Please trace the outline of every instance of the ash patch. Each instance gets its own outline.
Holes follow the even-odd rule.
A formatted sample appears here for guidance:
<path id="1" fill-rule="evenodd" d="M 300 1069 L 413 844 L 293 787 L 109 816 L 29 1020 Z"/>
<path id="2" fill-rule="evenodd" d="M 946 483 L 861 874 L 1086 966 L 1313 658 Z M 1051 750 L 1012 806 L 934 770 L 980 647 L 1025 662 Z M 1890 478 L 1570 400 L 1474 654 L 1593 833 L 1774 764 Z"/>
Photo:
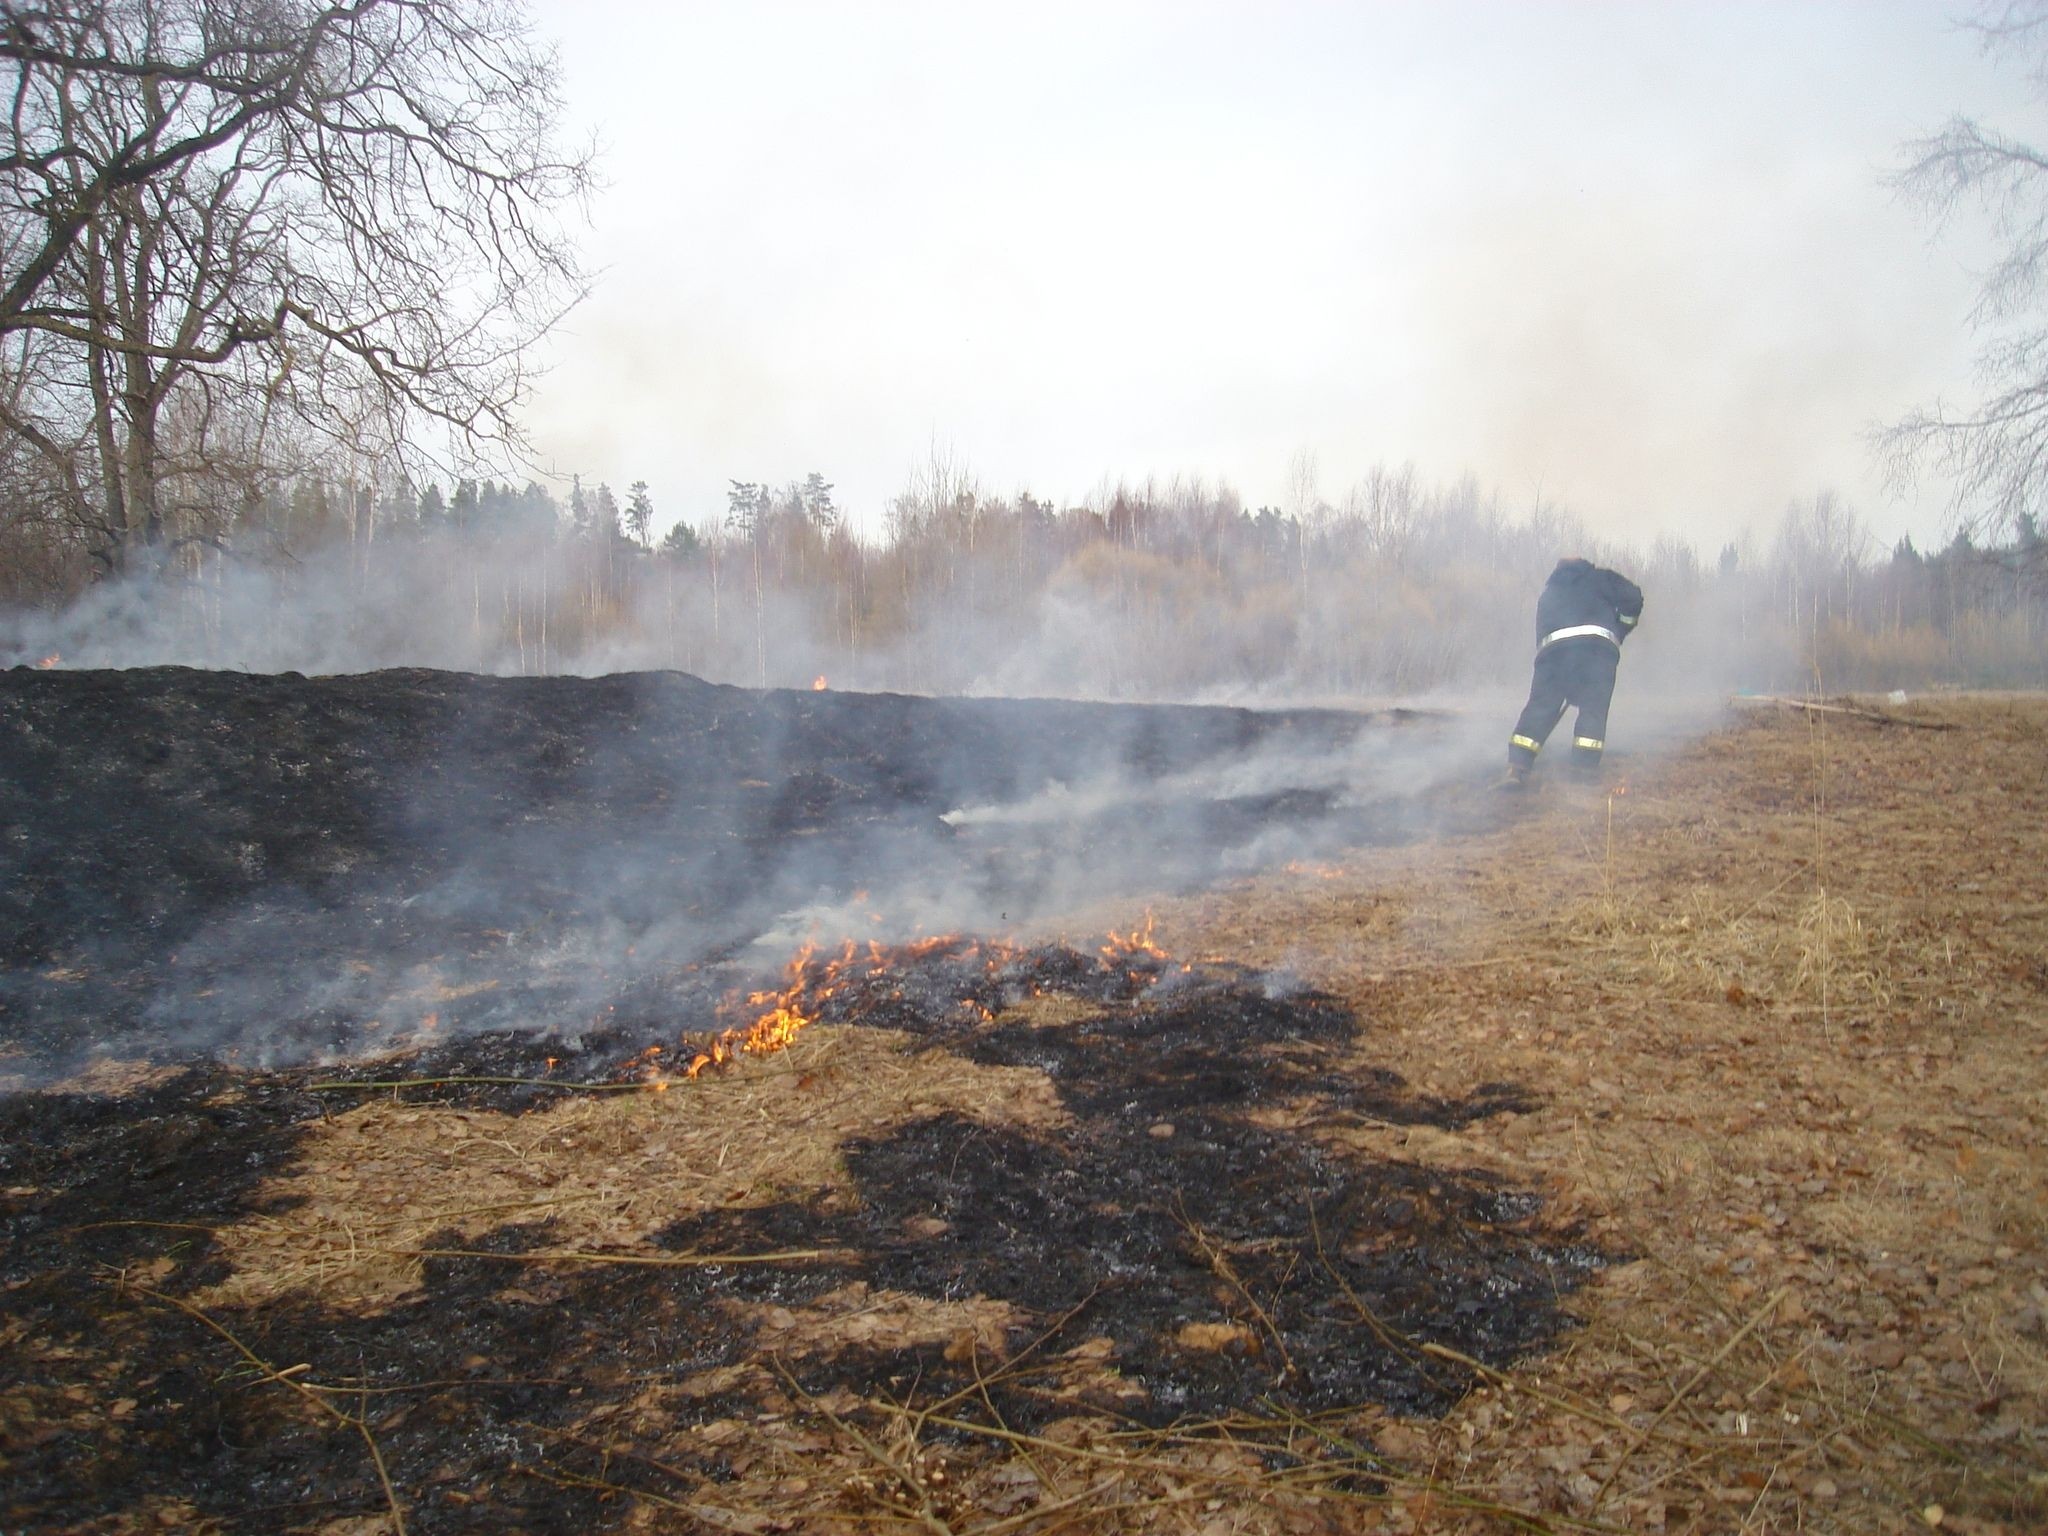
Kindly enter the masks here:
<path id="1" fill-rule="evenodd" d="M 759 1353 L 753 1329 L 733 1321 L 744 1303 L 808 1300 L 835 1282 L 829 1269 L 759 1278 L 737 1270 L 592 1268 L 566 1273 L 505 1260 L 547 1243 L 545 1228 L 510 1227 L 466 1246 L 507 1257 L 428 1260 L 421 1299 L 374 1317 L 287 1304 L 212 1316 L 274 1369 L 309 1361 L 314 1379 L 346 1384 L 407 1507 L 407 1529 L 425 1533 L 524 1531 L 574 1533 L 622 1527 L 631 1505 L 567 1483 L 569 1467 L 592 1471 L 581 1449 L 592 1426 L 703 1371 L 732 1366 Z M 143 1290 L 71 1274 L 9 1299 L 34 1333 L 33 1348 L 16 1348 L 4 1441 L 9 1465 L 0 1500 L 5 1529 L 89 1529 L 175 1502 L 191 1512 L 179 1525 L 249 1532 L 312 1531 L 344 1518 L 379 1519 L 387 1507 L 355 1431 L 299 1410 L 288 1391 L 263 1379 L 213 1329 Z M 723 1479 L 729 1469 L 712 1447 L 664 1444 L 654 1491 Z M 731 1403 L 686 1402 L 683 1419 L 708 1419 Z M 76 1406 L 82 1383 L 94 1406 Z"/>
<path id="2" fill-rule="evenodd" d="M 387 1058 L 279 1074 L 281 1079 L 301 1084 L 360 1085 L 402 1083 L 404 1096 L 415 1102 L 454 1104 L 508 1113 L 546 1108 L 595 1084 L 624 1086 L 645 1079 L 655 1061 L 681 1053 L 681 1040 L 713 1033 L 722 1008 L 730 1007 L 733 990 L 730 977 L 697 966 L 642 979 L 599 1013 L 598 1021 L 559 1027 L 454 1031 L 452 1037 Z"/>
<path id="3" fill-rule="evenodd" d="M 33 1257 L 32 1245 L 59 1235 L 80 1264 L 118 1269 L 139 1255 L 163 1253 L 165 1231 L 175 1232 L 184 1263 L 205 1258 L 208 1229 L 271 1205 L 260 1195 L 264 1181 L 290 1167 L 305 1124 L 322 1110 L 288 1080 L 205 1066 L 185 1069 L 162 1081 L 124 1095 L 56 1094 L 0 1096 L 0 1267 L 0 1285 L 11 1289 L 30 1284 L 44 1272 Z"/>
<path id="4" fill-rule="evenodd" d="M 851 1153 L 870 1220 L 871 1272 L 882 1284 L 934 1294 L 1023 1299 L 1054 1314 L 1073 1312 L 1066 1343 L 1108 1337 L 1117 1374 L 1140 1392 L 1115 1404 L 1127 1417 L 1153 1424 L 1248 1409 L 1265 1394 L 1310 1410 L 1378 1402 L 1405 1413 L 1441 1412 L 1466 1382 L 1383 1340 L 1372 1319 L 1416 1342 L 1440 1342 L 1499 1363 L 1543 1343 L 1556 1329 L 1555 1301 L 1598 1259 L 1591 1251 L 1553 1245 L 1503 1210 L 1498 1186 L 1472 1176 L 1445 1177 L 1397 1167 L 1342 1168 L 1298 1143 L 1209 1122 L 1198 1113 L 1169 1142 L 1097 1123 L 1073 1142 L 1059 1144 L 946 1116 Z M 1072 1396 L 1034 1384 L 1030 1371 L 995 1388 L 1005 1419 L 1029 1424 L 1072 1410 Z M 940 1383 L 959 1372 L 928 1363 L 927 1376 Z M 902 1234 L 938 1230 L 938 1236 L 911 1241 Z"/>
<path id="5" fill-rule="evenodd" d="M 807 1019 L 859 1027 L 898 1029 L 936 1041 L 957 1042 L 982 1030 L 1001 1011 L 1036 997 L 1055 996 L 1101 1004 L 1132 1001 L 1155 986 L 1166 961 L 1156 950 L 1112 942 L 1094 955 L 1060 943 L 1023 948 L 970 935 L 951 935 L 903 945 L 847 945 L 836 954 L 807 956 L 794 963 L 780 998 Z"/>
<path id="6" fill-rule="evenodd" d="M 309 1091 L 325 1093 L 348 1087 L 368 1091 L 387 1087 L 415 1103 L 456 1105 L 505 1113 L 543 1109 L 590 1089 L 590 1084 L 626 1086 L 636 1065 L 644 1061 L 651 1037 L 645 1030 L 606 1026 L 563 1036 L 492 1030 L 387 1060 L 288 1074 L 294 1080 L 309 1085 Z"/>
<path id="7" fill-rule="evenodd" d="M 1143 1125 L 1268 1101 L 1300 1097 L 1330 1078 L 1329 1044 L 1350 1040 L 1356 1028 L 1352 1014 L 1332 997 L 1307 991 L 1281 1001 L 1245 984 L 1209 985 L 1193 991 L 1183 982 L 1164 1005 L 1113 1011 L 1067 1026 L 1010 1025 L 977 1037 L 964 1053 L 987 1064 L 1034 1066 L 1052 1077 L 1068 1107 L 1092 1120 L 1143 1121 Z"/>

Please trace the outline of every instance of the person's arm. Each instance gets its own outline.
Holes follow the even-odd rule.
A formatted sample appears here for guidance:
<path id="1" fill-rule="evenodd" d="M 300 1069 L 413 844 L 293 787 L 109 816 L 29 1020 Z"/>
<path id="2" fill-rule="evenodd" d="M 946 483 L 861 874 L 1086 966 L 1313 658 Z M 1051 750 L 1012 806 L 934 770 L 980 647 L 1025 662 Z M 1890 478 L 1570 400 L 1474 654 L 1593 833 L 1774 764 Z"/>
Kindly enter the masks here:
<path id="1" fill-rule="evenodd" d="M 1643 593 L 1636 584 L 1618 573 L 1610 571 L 1605 573 L 1607 579 L 1608 595 L 1616 611 L 1621 624 L 1623 637 L 1633 632 L 1639 621 L 1644 603 Z"/>

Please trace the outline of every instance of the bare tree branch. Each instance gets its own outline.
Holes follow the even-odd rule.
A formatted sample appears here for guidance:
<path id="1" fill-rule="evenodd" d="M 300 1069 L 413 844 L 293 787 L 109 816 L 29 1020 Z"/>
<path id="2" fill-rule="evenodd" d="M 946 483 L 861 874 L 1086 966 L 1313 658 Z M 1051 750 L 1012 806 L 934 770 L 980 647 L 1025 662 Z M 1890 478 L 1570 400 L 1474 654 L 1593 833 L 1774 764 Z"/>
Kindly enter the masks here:
<path id="1" fill-rule="evenodd" d="M 1981 340 L 1975 368 L 1982 397 L 1975 405 L 1956 409 L 1939 400 L 1878 431 L 1875 441 L 1894 480 L 1903 483 L 1930 466 L 1950 480 L 1954 524 L 1965 534 L 1994 537 L 2030 524 L 2048 494 L 2048 153 L 1960 114 L 1935 134 L 1902 145 L 1902 161 L 1888 181 L 1900 194 L 1921 206 L 1939 227 L 1971 207 L 1987 214 L 2002 248 L 1982 277 L 1969 322 Z M 2048 96 L 2048 0 L 1999 0 L 1967 23 L 1990 54 L 2024 61 L 2037 88 Z"/>
<path id="2" fill-rule="evenodd" d="M 285 422 L 317 436 L 380 418 L 382 438 L 404 437 L 406 420 L 437 423 L 470 444 L 517 443 L 528 347 L 581 297 L 585 281 L 561 219 L 589 186 L 589 157 L 555 147 L 561 103 L 554 55 L 534 42 L 517 0 L 69 0 L 36 5 L 0 0 L 0 54 L 20 69 L 0 144 L 0 333 L 41 337 L 51 360 L 0 430 L 93 442 L 106 525 L 131 545 L 164 543 L 163 477 L 196 474 L 209 440 L 261 420 L 249 440 L 274 444 Z M 204 500 L 181 492 L 173 505 L 183 517 Z"/>

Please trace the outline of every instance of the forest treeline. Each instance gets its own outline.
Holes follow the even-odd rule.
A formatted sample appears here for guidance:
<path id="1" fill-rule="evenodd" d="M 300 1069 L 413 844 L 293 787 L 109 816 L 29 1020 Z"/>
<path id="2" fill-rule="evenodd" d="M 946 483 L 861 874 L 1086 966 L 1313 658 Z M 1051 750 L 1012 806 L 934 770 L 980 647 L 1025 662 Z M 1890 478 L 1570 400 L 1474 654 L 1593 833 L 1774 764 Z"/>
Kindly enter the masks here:
<path id="1" fill-rule="evenodd" d="M 1564 508 L 1511 508 L 1470 480 L 1428 487 L 1409 470 L 1376 470 L 1333 501 L 1305 492 L 1291 508 L 1248 507 L 1228 488 L 1193 479 L 1112 486 L 1079 506 L 984 493 L 962 469 L 935 459 L 868 529 L 843 515 L 822 474 L 783 484 L 735 481 L 716 515 L 658 528 L 648 487 L 573 486 L 565 499 L 539 484 L 472 480 L 370 491 L 310 475 L 239 505 L 153 571 L 107 578 L 81 550 L 37 537 L 34 519 L 11 519 L 0 534 L 1 660 L 81 665 L 159 663 L 337 672 L 407 664 L 526 674 L 668 667 L 742 684 L 1149 697 L 1407 696 L 1524 678 L 1536 588 L 1560 554 L 1585 554 L 1634 573 L 1650 600 L 1629 673 L 1649 685 L 1761 690 L 2048 685 L 2048 561 L 2030 520 L 2004 546 L 1882 549 L 1854 509 L 1827 492 L 1788 505 L 1775 526 L 1705 552 L 1668 534 L 1639 549 L 1597 539 Z"/>

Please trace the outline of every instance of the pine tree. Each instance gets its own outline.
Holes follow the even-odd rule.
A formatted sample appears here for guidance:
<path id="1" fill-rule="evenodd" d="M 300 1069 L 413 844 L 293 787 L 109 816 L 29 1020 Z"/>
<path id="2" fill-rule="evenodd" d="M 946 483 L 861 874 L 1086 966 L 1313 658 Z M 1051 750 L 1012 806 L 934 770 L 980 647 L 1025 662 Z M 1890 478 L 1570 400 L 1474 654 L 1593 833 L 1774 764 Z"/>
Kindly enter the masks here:
<path id="1" fill-rule="evenodd" d="M 642 479 L 633 483 L 629 489 L 629 498 L 624 514 L 624 519 L 627 530 L 634 542 L 643 546 L 648 545 L 650 527 L 654 512 L 647 483 Z"/>
<path id="2" fill-rule="evenodd" d="M 803 516 L 822 533 L 828 533 L 836 526 L 840 514 L 832 499 L 832 485 L 824 480 L 822 474 L 814 471 L 809 474 L 799 489 L 798 498 Z"/>
<path id="3" fill-rule="evenodd" d="M 559 533 L 561 517 L 559 509 L 551 493 L 544 485 L 530 480 L 517 498 L 515 515 L 519 528 L 526 533 L 551 540 Z"/>
<path id="4" fill-rule="evenodd" d="M 756 482 L 729 481 L 727 527 L 737 533 L 750 538 L 756 533 L 767 496 L 766 488 Z"/>
<path id="5" fill-rule="evenodd" d="M 621 541 L 621 515 L 613 493 L 607 484 L 601 482 L 590 500 L 589 513 L 591 538 L 607 547 Z"/>
<path id="6" fill-rule="evenodd" d="M 421 509 L 419 497 L 409 477 L 402 475 L 384 497 L 379 508 L 379 518 L 387 530 L 394 533 L 416 532 L 421 522 Z"/>

